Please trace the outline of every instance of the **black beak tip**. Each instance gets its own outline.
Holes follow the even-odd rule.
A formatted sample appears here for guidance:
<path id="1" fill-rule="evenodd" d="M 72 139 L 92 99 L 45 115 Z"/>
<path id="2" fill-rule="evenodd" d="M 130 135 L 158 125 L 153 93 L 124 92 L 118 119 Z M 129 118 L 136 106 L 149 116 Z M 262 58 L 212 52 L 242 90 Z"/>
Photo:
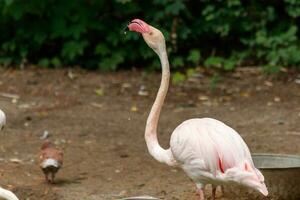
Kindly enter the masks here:
<path id="1" fill-rule="evenodd" d="M 130 22 L 126 24 L 124 28 L 123 28 L 121 32 L 122 34 L 126 34 L 127 30 L 128 32 L 129 30 L 128 26 L 132 23 Z"/>

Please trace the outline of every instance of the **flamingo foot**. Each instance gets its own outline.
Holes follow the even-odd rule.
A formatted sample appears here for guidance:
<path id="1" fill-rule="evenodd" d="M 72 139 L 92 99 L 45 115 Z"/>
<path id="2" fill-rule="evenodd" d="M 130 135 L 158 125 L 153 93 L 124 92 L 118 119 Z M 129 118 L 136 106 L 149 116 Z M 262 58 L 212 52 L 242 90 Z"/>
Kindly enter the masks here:
<path id="1" fill-rule="evenodd" d="M 199 200 L 205 200 L 203 188 L 197 188 L 196 192 L 197 194 L 198 196 L 199 194 Z"/>

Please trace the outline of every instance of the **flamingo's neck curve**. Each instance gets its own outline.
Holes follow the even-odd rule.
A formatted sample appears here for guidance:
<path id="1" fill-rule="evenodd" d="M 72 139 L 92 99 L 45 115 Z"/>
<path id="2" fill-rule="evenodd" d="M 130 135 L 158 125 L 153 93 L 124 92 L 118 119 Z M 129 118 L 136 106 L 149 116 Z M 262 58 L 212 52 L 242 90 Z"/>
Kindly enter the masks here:
<path id="1" fill-rule="evenodd" d="M 169 165 L 175 165 L 176 162 L 173 157 L 172 153 L 170 149 L 164 149 L 159 145 L 157 137 L 157 130 L 160 113 L 167 93 L 169 85 L 170 73 L 168 58 L 165 46 L 165 44 L 162 44 L 162 45 L 158 52 L 157 53 L 160 59 L 162 70 L 162 75 L 161 82 L 156 98 L 152 107 L 149 115 L 147 121 L 145 133 L 145 138 L 147 145 L 149 153 L 157 160 L 160 162 L 165 163 Z"/>
<path id="2" fill-rule="evenodd" d="M 4 189 L 0 187 L 0 197 L 5 199 L 8 200 L 19 200 L 16 196 L 15 194 L 8 190 Z"/>

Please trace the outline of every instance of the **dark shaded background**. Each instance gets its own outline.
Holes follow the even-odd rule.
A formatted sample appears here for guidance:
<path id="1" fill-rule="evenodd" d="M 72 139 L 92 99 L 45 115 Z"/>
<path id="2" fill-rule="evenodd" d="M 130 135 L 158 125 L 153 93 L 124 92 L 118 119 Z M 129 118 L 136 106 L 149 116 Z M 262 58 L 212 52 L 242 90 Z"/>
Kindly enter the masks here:
<path id="1" fill-rule="evenodd" d="M 142 66 L 150 69 L 158 65 L 155 56 L 144 43 L 137 34 L 130 33 L 124 34 L 124 28 L 129 21 L 134 18 L 140 18 L 162 30 L 166 37 L 168 44 L 168 50 L 171 55 L 171 63 L 173 68 L 202 66 L 231 70 L 240 65 L 259 65 L 269 72 L 277 72 L 282 67 L 299 67 L 300 59 L 299 34 L 298 32 L 300 11 L 300 1 L 292 0 L 261 1 L 257 0 L 248 1 L 234 0 L 217 1 L 201 0 L 196 1 L 180 0 L 158 0 L 150 1 L 116 0 L 111 1 L 99 0 L 82 0 L 72 1 L 46 0 L 42 1 L 38 0 L 25 1 L 21 0 L 2 0 L 0 4 L 0 64 L 6 66 L 14 66 L 18 64 L 36 64 L 43 67 L 54 67 L 79 65 L 84 68 L 110 70 Z"/>

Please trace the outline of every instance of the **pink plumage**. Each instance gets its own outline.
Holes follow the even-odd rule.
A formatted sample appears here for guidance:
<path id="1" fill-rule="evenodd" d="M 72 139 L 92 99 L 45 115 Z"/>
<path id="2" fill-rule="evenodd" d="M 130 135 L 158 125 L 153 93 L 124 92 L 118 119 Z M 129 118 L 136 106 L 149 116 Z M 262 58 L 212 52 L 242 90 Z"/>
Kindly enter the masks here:
<path id="1" fill-rule="evenodd" d="M 199 186 L 208 184 L 219 185 L 225 184 L 228 182 L 236 182 L 256 189 L 266 196 L 268 194 L 267 187 L 263 184 L 264 180 L 263 176 L 254 166 L 250 152 L 246 144 L 237 132 L 225 124 L 217 120 L 209 118 L 202 118 L 200 119 L 191 119 L 184 122 L 175 129 L 171 137 L 170 146 L 173 156 L 190 178 L 194 180 Z"/>
<path id="2" fill-rule="evenodd" d="M 154 50 L 159 56 L 162 67 L 162 75 L 161 84 L 155 100 L 148 117 L 145 132 L 145 138 L 149 153 L 158 161 L 171 166 L 180 166 L 186 173 L 196 184 L 198 193 L 201 200 L 205 199 L 203 190 L 206 184 L 213 184 L 212 199 L 215 199 L 216 186 L 228 184 L 235 182 L 252 188 L 260 192 L 264 195 L 268 195 L 268 191 L 264 182 L 264 178 L 260 171 L 256 169 L 252 160 L 250 152 L 246 144 L 238 133 L 234 130 L 220 121 L 210 118 L 192 119 L 185 121 L 174 130 L 171 136 L 170 145 L 170 149 L 164 149 L 159 145 L 157 137 L 157 129 L 159 117 L 169 86 L 170 71 L 164 36 L 159 30 L 139 19 L 134 19 L 128 26 L 129 30 L 141 33 L 148 46 Z"/>

